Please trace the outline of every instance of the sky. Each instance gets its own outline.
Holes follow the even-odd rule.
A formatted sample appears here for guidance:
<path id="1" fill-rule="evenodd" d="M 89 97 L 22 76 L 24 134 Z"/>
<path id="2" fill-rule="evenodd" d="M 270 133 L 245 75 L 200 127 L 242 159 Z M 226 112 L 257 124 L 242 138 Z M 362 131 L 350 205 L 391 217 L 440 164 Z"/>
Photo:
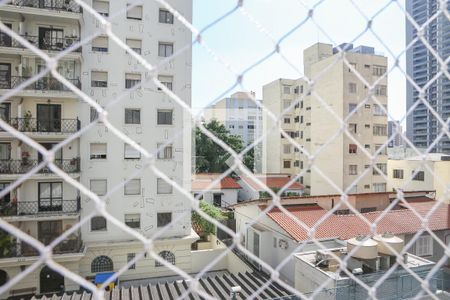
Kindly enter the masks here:
<path id="1" fill-rule="evenodd" d="M 243 10 L 239 9 L 228 15 L 205 31 L 202 38 L 205 43 L 220 59 L 221 63 L 205 48 L 197 44 L 193 48 L 192 108 L 201 108 L 238 90 L 242 90 L 241 86 L 229 91 L 236 81 L 236 76 L 233 72 L 239 74 L 265 57 L 274 50 L 274 41 L 278 40 L 292 29 L 302 23 L 307 17 L 309 8 L 319 1 L 305 0 L 244 0 Z M 346 42 L 352 42 L 355 47 L 362 44 L 375 47 L 375 51 L 388 57 L 388 68 L 393 66 L 396 58 L 399 58 L 401 68 L 405 71 L 405 16 L 400 6 L 404 6 L 404 1 L 380 0 L 354 0 L 359 10 L 348 0 L 324 0 L 313 10 L 313 19 L 308 20 L 280 43 L 282 52 L 295 68 L 286 63 L 279 54 L 274 54 L 244 74 L 243 85 L 247 91 L 255 91 L 258 98 L 262 98 L 262 86 L 279 78 L 289 78 L 294 79 L 302 77 L 302 53 L 304 49 L 315 43 L 320 42 L 336 45 Z M 237 0 L 193 0 L 193 25 L 200 30 L 217 20 L 237 6 Z M 398 120 L 404 117 L 406 102 L 405 77 L 401 69 L 395 68 L 388 76 L 388 109 L 393 118 Z M 374 16 L 372 25 L 373 34 L 370 30 L 366 31 L 367 21 L 361 13 L 365 14 L 369 19 Z"/>

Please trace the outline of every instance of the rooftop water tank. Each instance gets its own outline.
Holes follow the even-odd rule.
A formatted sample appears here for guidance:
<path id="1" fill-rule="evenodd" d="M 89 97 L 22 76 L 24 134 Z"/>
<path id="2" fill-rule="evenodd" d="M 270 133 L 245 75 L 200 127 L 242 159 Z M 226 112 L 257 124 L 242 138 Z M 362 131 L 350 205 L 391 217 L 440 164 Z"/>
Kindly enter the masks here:
<path id="1" fill-rule="evenodd" d="M 376 259 L 378 255 L 378 243 L 370 238 L 367 238 L 358 236 L 354 238 L 347 240 L 347 249 L 348 253 L 352 252 L 352 257 L 360 259 Z M 359 247 L 353 251 L 355 252 L 351 251 L 356 247 Z"/>
<path id="2" fill-rule="evenodd" d="M 404 246 L 404 240 L 389 233 L 385 233 L 385 234 L 378 235 L 372 238 L 378 242 L 378 251 L 380 254 L 389 255 L 391 256 L 396 255 L 395 252 L 391 251 L 386 245 L 388 245 L 399 254 L 402 250 Z"/>

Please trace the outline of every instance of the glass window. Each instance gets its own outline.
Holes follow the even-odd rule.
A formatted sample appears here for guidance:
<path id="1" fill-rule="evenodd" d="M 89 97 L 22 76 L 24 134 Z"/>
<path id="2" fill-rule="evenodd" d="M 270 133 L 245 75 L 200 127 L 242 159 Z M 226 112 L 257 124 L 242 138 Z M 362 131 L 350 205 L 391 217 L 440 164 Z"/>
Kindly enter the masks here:
<path id="1" fill-rule="evenodd" d="M 173 110 L 158 110 L 157 113 L 157 124 L 160 125 L 172 125 Z"/>
<path id="2" fill-rule="evenodd" d="M 47 211 L 62 210 L 63 192 L 62 182 L 39 182 L 38 185 L 39 196 L 38 201 L 38 207 L 39 211 Z"/>
<path id="3" fill-rule="evenodd" d="M 290 94 L 291 90 L 291 87 L 289 86 L 283 86 L 283 93 L 286 94 Z"/>
<path id="4" fill-rule="evenodd" d="M 130 145 L 128 144 L 124 144 L 124 158 L 127 159 L 140 159 L 141 157 L 141 153 L 136 149 Z"/>
<path id="5" fill-rule="evenodd" d="M 349 93 L 356 93 L 357 91 L 357 87 L 356 83 L 349 83 L 348 85 L 348 89 Z"/>
<path id="6" fill-rule="evenodd" d="M 394 169 L 393 172 L 393 178 L 402 179 L 404 178 L 404 171 L 401 169 Z"/>
<path id="7" fill-rule="evenodd" d="M 108 17 L 109 15 L 109 2 L 105 1 L 95 0 L 93 0 L 92 6 L 94 10 L 98 12 L 101 15 L 105 17 Z"/>
<path id="8" fill-rule="evenodd" d="M 373 183 L 373 191 L 376 192 L 386 192 L 386 183 Z"/>
<path id="9" fill-rule="evenodd" d="M 376 136 L 387 136 L 387 125 L 381 124 L 374 124 L 373 127 L 373 134 Z"/>
<path id="10" fill-rule="evenodd" d="M 128 253 L 127 256 L 127 263 L 128 263 L 133 260 L 135 259 L 135 253 Z M 135 264 L 133 264 L 128 268 L 130 269 L 134 269 L 136 268 Z"/>
<path id="11" fill-rule="evenodd" d="M 130 8 L 131 4 L 127 4 L 127 19 L 138 20 L 142 20 L 143 12 L 143 7 L 140 5 L 135 6 Z"/>
<path id="12" fill-rule="evenodd" d="M 283 162 L 283 168 L 290 168 L 291 166 L 291 161 L 287 160 L 286 160 L 284 161 Z"/>
<path id="13" fill-rule="evenodd" d="M 358 171 L 357 173 L 357 165 L 349 165 L 349 175 L 357 175 Z"/>
<path id="14" fill-rule="evenodd" d="M 140 116 L 140 109 L 136 109 L 126 108 L 125 111 L 125 124 L 139 124 L 141 123 Z"/>
<path id="15" fill-rule="evenodd" d="M 356 154 L 357 152 L 357 145 L 355 144 L 349 144 L 349 154 Z"/>
<path id="16" fill-rule="evenodd" d="M 11 158 L 11 144 L 9 143 L 0 143 L 0 160 L 10 160 Z"/>
<path id="17" fill-rule="evenodd" d="M 157 194 L 172 194 L 173 190 L 172 186 L 167 182 L 163 179 L 161 178 L 157 178 Z"/>
<path id="18" fill-rule="evenodd" d="M 421 171 L 417 172 L 417 174 L 415 174 L 412 180 L 417 181 L 424 181 L 424 171 Z M 415 171 L 412 171 L 412 173 L 413 175 Z"/>
<path id="19" fill-rule="evenodd" d="M 139 179 L 132 179 L 124 185 L 124 194 L 127 195 L 140 195 L 141 193 L 141 180 Z"/>
<path id="20" fill-rule="evenodd" d="M 92 43 L 91 50 L 97 52 L 108 52 L 108 37 L 106 36 L 100 36 L 96 38 L 92 41 Z"/>
<path id="21" fill-rule="evenodd" d="M 158 254 L 158 255 L 166 261 L 170 263 L 171 264 L 175 265 L 175 256 L 172 252 L 168 251 L 163 251 Z M 164 265 L 159 262 L 159 261 L 155 260 L 155 267 L 160 267 Z"/>
<path id="22" fill-rule="evenodd" d="M 125 88 L 129 89 L 132 88 L 137 85 L 141 82 L 141 74 L 131 73 L 126 73 L 125 76 Z"/>
<path id="23" fill-rule="evenodd" d="M 349 126 L 349 132 L 353 134 L 356 134 L 357 132 L 357 124 L 353 123 L 350 123 Z"/>
<path id="24" fill-rule="evenodd" d="M 387 94 L 387 86 L 385 85 L 377 85 L 375 88 L 375 95 L 378 96 L 386 96 Z"/>
<path id="25" fill-rule="evenodd" d="M 429 256 L 433 255 L 433 240 L 431 236 L 429 235 L 422 235 L 416 240 L 415 245 L 415 254 L 418 256 Z"/>
<path id="26" fill-rule="evenodd" d="M 373 115 L 376 116 L 386 116 L 386 114 L 382 107 L 383 106 L 377 105 L 379 104 L 374 104 L 373 107 Z M 387 108 L 385 104 L 384 108 L 387 112 Z"/>
<path id="27" fill-rule="evenodd" d="M 0 119 L 1 119 L 8 122 L 10 119 L 10 110 L 11 104 L 9 103 L 0 103 Z M 0 128 L 0 131 L 4 130 Z"/>
<path id="28" fill-rule="evenodd" d="M 159 9 L 159 22 L 162 23 L 169 24 L 173 24 L 174 22 L 174 17 L 172 13 L 165 9 Z"/>
<path id="29" fill-rule="evenodd" d="M 288 154 L 291 153 L 291 145 L 283 145 L 283 152 L 284 154 Z"/>
<path id="30" fill-rule="evenodd" d="M 348 109 L 349 113 L 350 113 L 354 111 L 355 109 L 356 111 L 357 105 L 358 104 L 353 103 L 349 103 L 349 111 Z"/>
<path id="31" fill-rule="evenodd" d="M 376 76 L 381 76 L 385 74 L 387 69 L 386 66 L 374 65 L 373 66 L 373 75 Z"/>
<path id="32" fill-rule="evenodd" d="M 90 189 L 91 191 L 99 196 L 102 196 L 106 194 L 107 192 L 107 180 L 105 179 L 91 179 L 90 182 Z"/>
<path id="33" fill-rule="evenodd" d="M 158 75 L 158 81 L 160 81 L 167 89 L 172 91 L 173 89 L 173 76 L 160 75 L 159 77 Z M 160 90 L 162 89 L 158 87 L 158 90 Z"/>
<path id="34" fill-rule="evenodd" d="M 167 57 L 172 56 L 174 49 L 173 43 L 159 42 L 158 52 L 158 56 L 163 57 Z"/>
<path id="35" fill-rule="evenodd" d="M 172 213 L 170 212 L 158 212 L 157 215 L 157 227 L 163 227 L 171 223 L 172 219 Z"/>
<path id="36" fill-rule="evenodd" d="M 95 217 L 91 218 L 91 231 L 106 231 L 107 229 L 107 222 L 105 218 L 101 216 L 93 216 Z"/>
<path id="37" fill-rule="evenodd" d="M 108 73 L 103 71 L 91 71 L 91 87 L 107 87 L 108 77 Z"/>
<path id="38" fill-rule="evenodd" d="M 172 159 L 173 151 L 172 145 L 167 145 L 162 149 L 158 151 L 158 159 Z M 164 145 L 161 143 L 159 144 L 157 144 L 157 148 L 159 149 Z"/>
<path id="39" fill-rule="evenodd" d="M 90 146 L 90 159 L 106 159 L 107 157 L 107 144 L 105 143 L 91 143 Z"/>
<path id="40" fill-rule="evenodd" d="M 142 41 L 137 39 L 126 39 L 126 44 L 134 51 L 139 54 L 141 54 L 142 45 Z"/>
<path id="41" fill-rule="evenodd" d="M 96 273 L 113 271 L 113 263 L 112 259 L 106 256 L 99 256 L 94 259 L 91 264 L 91 273 Z"/>
<path id="42" fill-rule="evenodd" d="M 125 214 L 124 219 L 125 219 L 125 223 L 128 227 L 133 228 L 140 228 L 140 214 Z"/>

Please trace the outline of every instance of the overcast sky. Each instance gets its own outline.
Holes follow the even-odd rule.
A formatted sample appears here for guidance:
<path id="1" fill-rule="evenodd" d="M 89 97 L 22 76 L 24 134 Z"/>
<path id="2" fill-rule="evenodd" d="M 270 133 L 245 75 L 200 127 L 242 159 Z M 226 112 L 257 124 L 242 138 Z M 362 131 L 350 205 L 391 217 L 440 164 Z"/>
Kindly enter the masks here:
<path id="1" fill-rule="evenodd" d="M 282 42 L 281 49 L 285 55 L 299 70 L 303 70 L 302 59 L 302 50 L 317 42 L 330 43 L 334 45 L 352 41 L 355 46 L 362 44 L 375 47 L 375 50 L 387 56 L 389 60 L 389 66 L 393 66 L 394 56 L 400 55 L 405 47 L 405 15 L 395 2 L 387 0 L 355 0 L 362 12 L 371 17 L 386 5 L 388 6 L 374 18 L 372 28 L 383 42 L 382 44 L 371 31 L 364 32 L 368 23 L 349 0 L 324 0 L 314 11 L 314 20 L 309 20 Z M 241 72 L 261 59 L 273 50 L 274 44 L 240 9 L 213 26 L 204 33 L 204 42 L 237 72 Z M 204 107 L 225 93 L 235 83 L 236 78 L 223 64 L 216 61 L 199 45 L 193 47 L 193 86 L 192 104 L 194 108 Z M 308 7 L 319 1 L 293 0 L 244 0 L 244 8 L 277 40 L 304 20 L 308 14 Z M 298 78 L 303 76 L 275 54 L 244 75 L 244 84 L 247 89 L 256 92 L 257 97 L 262 98 L 262 86 L 278 78 Z M 201 29 L 236 7 L 237 0 L 193 0 L 194 4 L 193 23 L 196 28 Z M 405 112 L 405 77 L 398 68 L 389 73 L 389 112 L 397 119 L 402 118 Z M 404 54 L 400 56 L 401 66 L 405 71 Z M 328 34 L 323 34 L 314 21 L 324 30 Z M 399 1 L 402 6 L 405 2 Z"/>

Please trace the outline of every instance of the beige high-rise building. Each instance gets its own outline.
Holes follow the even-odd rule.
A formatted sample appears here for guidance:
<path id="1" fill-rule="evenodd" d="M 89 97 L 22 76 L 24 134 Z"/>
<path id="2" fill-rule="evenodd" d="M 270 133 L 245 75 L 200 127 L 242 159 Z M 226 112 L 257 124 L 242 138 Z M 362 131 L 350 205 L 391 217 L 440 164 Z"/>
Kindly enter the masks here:
<path id="1" fill-rule="evenodd" d="M 295 147 L 289 140 L 281 135 L 279 130 L 275 130 L 265 138 L 263 149 L 263 173 L 288 173 L 294 176 L 304 171 L 299 180 L 311 195 L 337 193 L 340 189 L 349 193 L 380 192 L 386 190 L 386 179 L 371 166 L 375 165 L 386 175 L 387 161 L 386 149 L 376 152 L 387 140 L 387 117 L 382 107 L 387 108 L 387 77 L 381 78 L 387 70 L 387 58 L 376 54 L 373 48 L 365 46 L 354 47 L 350 44 L 345 44 L 346 51 L 345 58 L 366 82 L 371 85 L 376 82 L 372 97 L 366 102 L 362 103 L 369 95 L 369 86 L 362 81 L 340 57 L 337 49 L 328 44 L 318 43 L 304 50 L 304 68 L 305 78 L 295 79 L 277 79 L 263 87 L 263 103 L 271 112 L 281 120 L 280 126 L 295 140 L 299 147 Z M 265 113 L 263 117 L 263 133 L 273 127 L 276 123 Z M 341 120 L 345 121 L 352 138 L 338 130 L 342 127 Z M 313 157 L 313 168 L 309 169 L 309 157 L 303 153 L 302 148 Z M 373 162 L 369 156 L 375 153 L 379 154 Z M 311 90 L 308 78 L 315 82 Z"/>

